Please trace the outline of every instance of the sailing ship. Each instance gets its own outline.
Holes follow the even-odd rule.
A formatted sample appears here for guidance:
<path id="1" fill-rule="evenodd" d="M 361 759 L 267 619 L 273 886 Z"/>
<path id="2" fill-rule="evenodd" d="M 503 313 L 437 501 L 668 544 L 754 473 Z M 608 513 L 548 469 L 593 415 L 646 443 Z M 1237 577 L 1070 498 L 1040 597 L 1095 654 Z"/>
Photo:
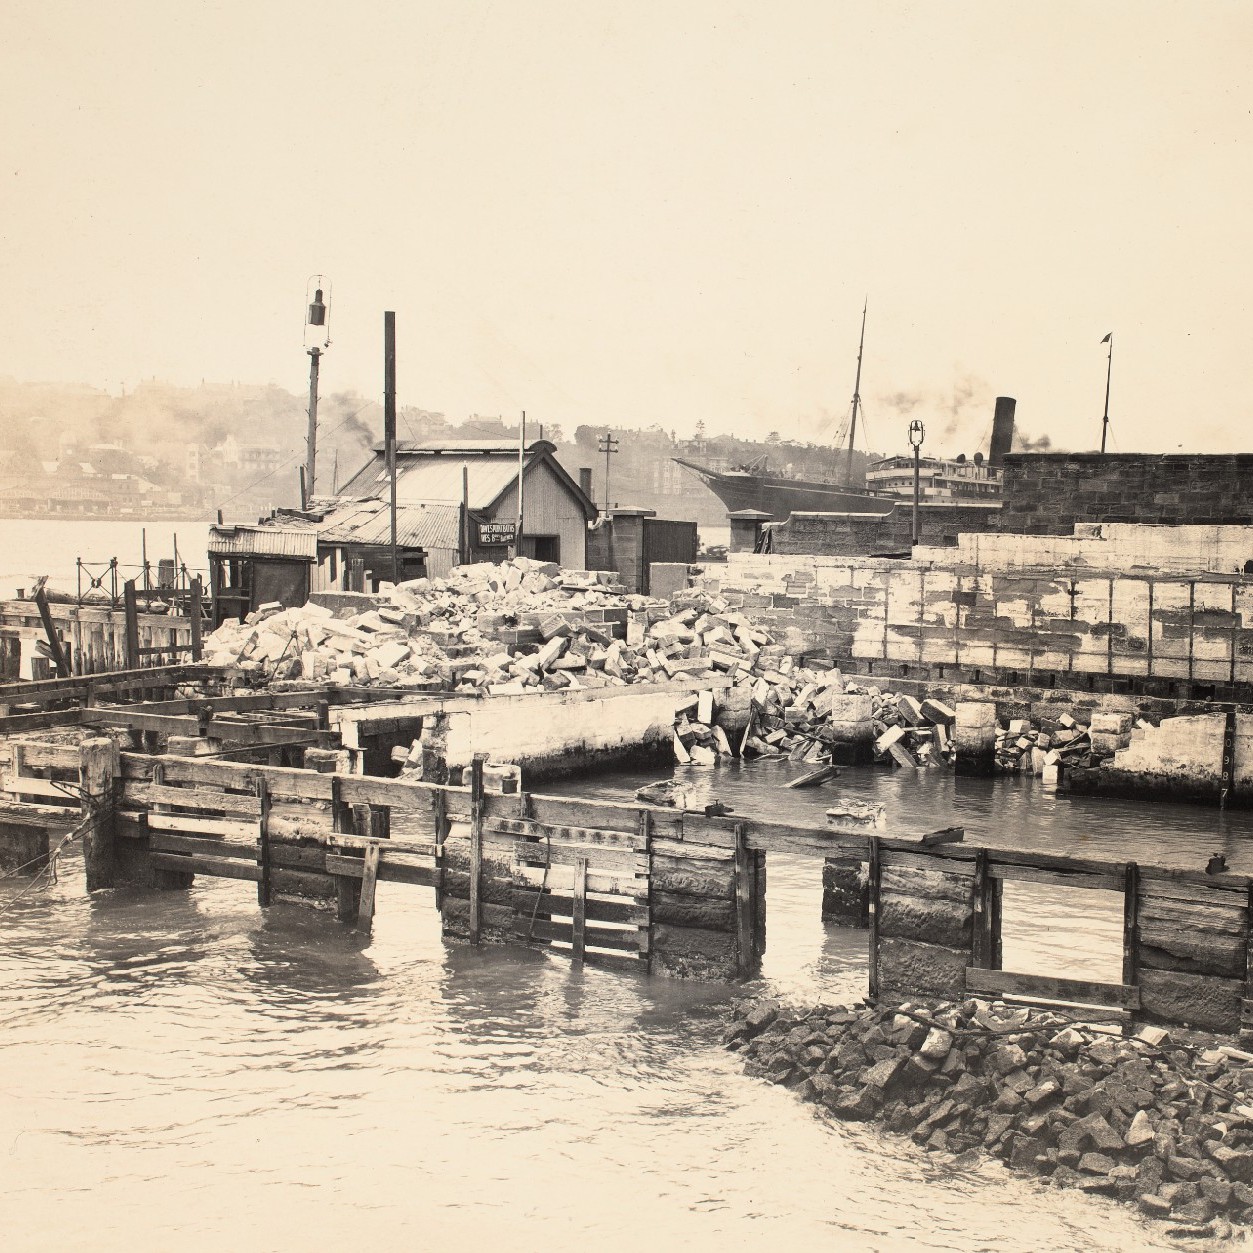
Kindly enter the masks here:
<path id="1" fill-rule="evenodd" d="M 729 514 L 751 511 L 761 515 L 761 520 L 785 521 L 792 512 L 815 512 L 886 516 L 903 497 L 912 498 L 913 458 L 908 458 L 909 480 L 904 490 L 896 479 L 897 458 L 889 458 L 873 465 L 867 474 L 868 487 L 852 483 L 852 466 L 855 435 L 862 406 L 860 388 L 866 318 L 864 307 L 849 425 L 845 480 L 805 479 L 782 473 L 770 474 L 764 457 L 748 465 L 722 470 L 677 457 L 672 460 L 697 475 L 723 501 Z M 950 462 L 929 458 L 927 501 L 977 499 L 983 502 L 1000 498 L 1000 471 L 984 464 L 981 454 L 968 464 L 963 457 Z"/>

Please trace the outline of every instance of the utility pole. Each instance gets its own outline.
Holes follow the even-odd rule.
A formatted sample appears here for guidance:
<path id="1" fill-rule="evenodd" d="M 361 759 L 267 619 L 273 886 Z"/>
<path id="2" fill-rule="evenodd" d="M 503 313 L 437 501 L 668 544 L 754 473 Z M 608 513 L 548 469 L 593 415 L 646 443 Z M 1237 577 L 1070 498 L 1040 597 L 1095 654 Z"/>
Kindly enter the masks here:
<path id="1" fill-rule="evenodd" d="M 390 488 L 390 534 L 393 583 L 399 583 L 399 570 L 397 536 L 396 399 L 396 360 L 395 313 L 387 310 L 384 315 L 385 359 L 384 415 L 385 423 L 385 445 Z"/>
<path id="2" fill-rule="evenodd" d="M 1104 455 L 1106 451 L 1106 442 L 1109 423 L 1109 409 L 1110 383 L 1112 371 L 1112 332 L 1105 336 L 1101 342 L 1109 344 L 1107 367 L 1107 379 L 1101 441 L 1101 454 Z"/>
<path id="3" fill-rule="evenodd" d="M 522 556 L 524 521 L 524 483 L 526 432 L 526 414 L 523 409 L 521 417 L 519 440 L 517 486 L 518 510 L 516 524 L 514 550 L 516 556 Z"/>
<path id="4" fill-rule="evenodd" d="M 608 432 L 599 437 L 598 450 L 605 455 L 605 512 L 608 516 L 611 506 L 610 487 L 610 457 L 619 451 L 619 440 Z"/>
<path id="5" fill-rule="evenodd" d="M 317 411 L 320 358 L 329 346 L 328 300 L 324 300 L 324 290 L 329 291 L 329 282 L 324 282 L 322 274 L 310 277 L 308 286 L 315 288 L 308 305 L 304 336 L 306 348 L 310 359 L 307 447 L 302 508 L 306 508 L 316 492 Z"/>

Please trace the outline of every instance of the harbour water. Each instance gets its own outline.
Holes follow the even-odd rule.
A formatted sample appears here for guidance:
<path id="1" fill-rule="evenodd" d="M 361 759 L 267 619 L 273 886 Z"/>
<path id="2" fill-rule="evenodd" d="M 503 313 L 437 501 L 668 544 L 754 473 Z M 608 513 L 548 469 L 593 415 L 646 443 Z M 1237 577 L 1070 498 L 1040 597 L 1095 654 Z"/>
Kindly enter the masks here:
<path id="1" fill-rule="evenodd" d="M 71 859 L 57 884 L 18 897 L 20 886 L 0 882 L 0 1132 L 8 1200 L 3 1243 L 11 1249 L 278 1249 L 346 1243 L 379 1249 L 512 1247 L 573 1250 L 592 1247 L 984 1250 L 1172 1248 L 1167 1237 L 1111 1203 L 1013 1178 L 998 1163 L 953 1173 L 907 1142 L 865 1126 L 835 1123 L 790 1092 L 749 1077 L 718 1042 L 727 1003 L 745 990 L 571 968 L 563 959 L 519 951 L 445 947 L 429 891 L 381 884 L 374 937 L 363 942 L 327 916 L 281 904 L 262 914 L 249 883 L 203 880 L 187 893 L 84 895 L 81 866 Z M 686 773 L 736 811 L 819 822 L 834 792 L 884 800 L 894 827 L 920 829 L 964 821 L 971 840 L 1199 866 L 1219 848 L 1237 870 L 1253 868 L 1253 816 L 1065 797 L 1027 780 L 959 780 L 949 774 L 852 770 L 815 792 L 779 790 L 798 767 L 765 763 Z M 804 999 L 858 999 L 865 991 L 865 933 L 822 927 L 817 860 L 768 858 L 768 946 L 762 974 L 748 989 Z M 1093 905 L 1094 893 L 1033 889 L 1029 918 L 1007 892 L 1005 963 L 1012 969 L 1109 973 L 1118 951 L 1119 909 Z M 619 774 L 569 781 L 557 790 L 628 797 L 646 776 Z"/>

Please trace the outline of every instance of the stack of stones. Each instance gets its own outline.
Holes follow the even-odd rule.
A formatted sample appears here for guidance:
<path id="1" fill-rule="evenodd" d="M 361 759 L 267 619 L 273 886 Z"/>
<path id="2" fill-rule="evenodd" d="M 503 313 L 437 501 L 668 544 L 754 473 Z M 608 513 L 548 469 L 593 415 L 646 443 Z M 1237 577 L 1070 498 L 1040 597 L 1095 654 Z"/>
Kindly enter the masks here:
<path id="1" fill-rule="evenodd" d="M 1076 1188 L 1136 1204 L 1143 1214 L 1172 1222 L 1172 1234 L 1195 1237 L 1229 1236 L 1232 1222 L 1253 1223 L 1253 1054 L 1208 1040 L 1174 1038 L 1158 1027 L 1143 1027 L 1130 1039 L 1111 1034 L 1109 1028 L 1079 1026 L 1058 1013 L 978 1000 L 888 1007 L 786 1009 L 774 1000 L 737 1003 L 725 1043 L 745 1056 L 747 1072 L 787 1085 L 842 1119 L 877 1120 L 890 1132 L 904 1134 L 958 1168 L 972 1165 L 989 1152 L 1020 1173 L 1048 1176 L 1054 1186 Z"/>

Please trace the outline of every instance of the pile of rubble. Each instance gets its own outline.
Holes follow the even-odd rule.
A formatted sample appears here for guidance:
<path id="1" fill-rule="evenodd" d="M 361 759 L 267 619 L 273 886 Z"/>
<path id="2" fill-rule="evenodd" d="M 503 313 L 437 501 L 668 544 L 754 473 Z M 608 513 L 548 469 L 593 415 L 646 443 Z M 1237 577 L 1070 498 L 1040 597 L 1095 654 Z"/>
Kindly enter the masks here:
<path id="1" fill-rule="evenodd" d="M 1133 721 L 1132 714 L 1093 712 L 1089 727 L 1080 726 L 1070 714 L 1062 713 L 1051 730 L 1035 729 L 1027 719 L 1016 719 L 998 728 L 995 763 L 1002 771 L 1031 773 L 1054 782 L 1063 768 L 1096 766 L 1129 744 Z M 1142 727 L 1150 725 L 1141 718 L 1135 725 Z"/>
<path id="2" fill-rule="evenodd" d="M 604 573 L 563 570 L 554 564 L 519 558 L 502 565 L 478 564 L 456 567 L 446 579 L 418 579 L 384 587 L 372 607 L 344 616 L 316 602 L 288 610 L 277 604 L 262 606 L 242 623 L 229 619 L 205 641 L 206 659 L 212 664 L 236 667 L 254 681 L 299 679 L 344 685 L 508 689 L 540 684 L 544 675 L 576 670 L 573 660 L 559 666 L 571 630 L 563 614 L 576 619 L 609 608 L 638 611 L 651 603 L 644 598 L 620 595 Z M 513 657 L 500 644 L 501 633 L 518 625 L 525 615 L 543 615 L 549 622 L 544 645 L 529 660 Z M 600 648 L 607 654 L 612 642 L 608 631 L 586 622 L 578 631 L 591 656 Z M 560 678 L 547 685 L 562 686 Z"/>
<path id="3" fill-rule="evenodd" d="M 908 694 L 883 693 L 876 687 L 857 689 L 850 685 L 849 691 L 864 691 L 871 697 L 873 710 L 874 750 L 876 759 L 890 758 L 899 766 L 922 767 L 942 761 L 950 763 L 956 754 L 950 732 L 956 718 L 955 709 L 932 697 L 920 701 Z"/>
<path id="4" fill-rule="evenodd" d="M 1230 1046 L 1183 1043 L 1159 1028 L 1145 1027 L 1126 1040 L 1098 1028 L 1077 1026 L 1060 1014 L 976 1000 L 922 1007 L 784 1009 L 775 1001 L 740 1002 L 725 1042 L 744 1055 L 748 1072 L 787 1085 L 842 1119 L 875 1120 L 962 1168 L 989 1152 L 1020 1172 L 1048 1176 L 1054 1186 L 1076 1188 L 1136 1204 L 1143 1214 L 1172 1222 L 1171 1234 L 1190 1237 L 1230 1236 L 1232 1219 L 1253 1221 L 1253 1054 Z"/>

